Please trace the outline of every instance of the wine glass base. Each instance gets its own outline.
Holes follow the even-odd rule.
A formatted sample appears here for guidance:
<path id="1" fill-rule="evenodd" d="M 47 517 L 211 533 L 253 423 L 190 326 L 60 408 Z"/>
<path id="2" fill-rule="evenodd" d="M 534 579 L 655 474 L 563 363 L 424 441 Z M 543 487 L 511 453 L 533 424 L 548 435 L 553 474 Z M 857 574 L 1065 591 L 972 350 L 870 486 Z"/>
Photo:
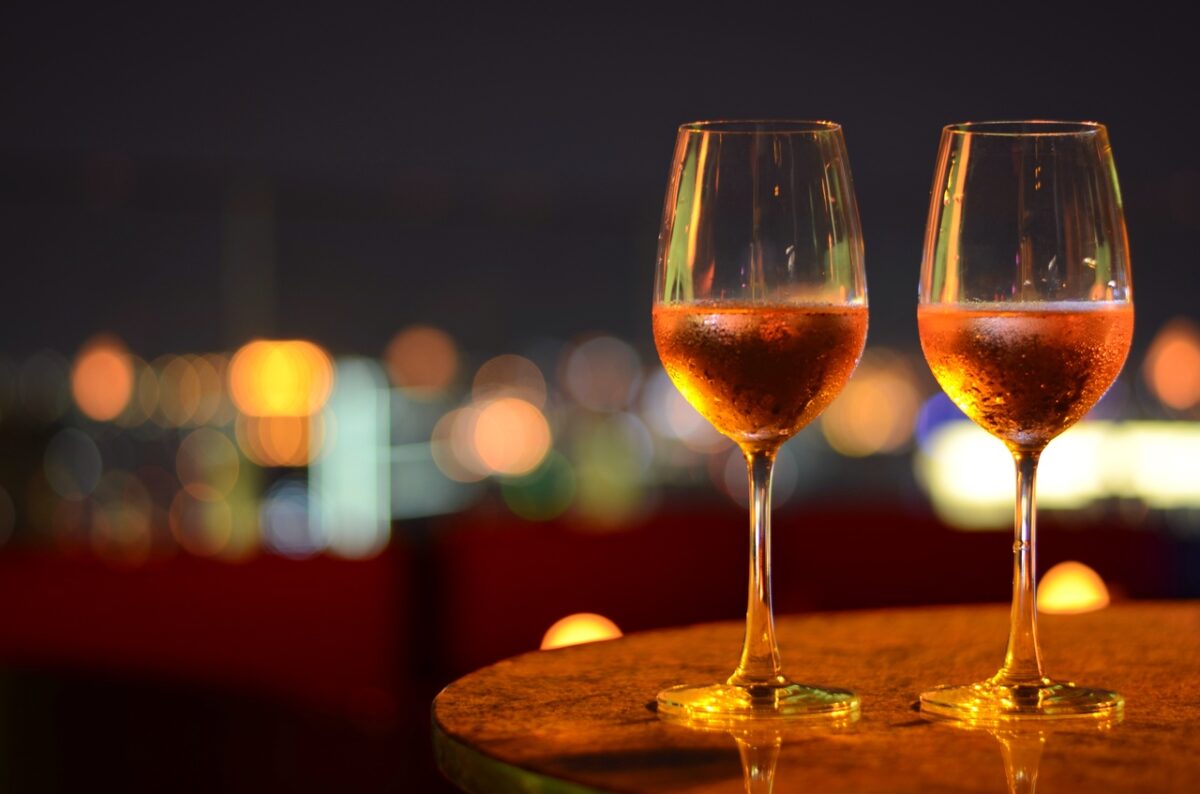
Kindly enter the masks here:
<path id="1" fill-rule="evenodd" d="M 1105 721 L 1119 720 L 1123 716 L 1124 698 L 1117 693 L 1109 690 L 1081 687 L 1069 682 L 1057 682 L 1045 677 L 1039 683 L 1023 684 L 1005 683 L 994 678 L 964 686 L 946 686 L 923 692 L 920 696 L 920 708 L 923 713 L 951 719 L 990 724 L 1024 720 L 1041 720 L 1090 718 Z"/>
<path id="2" fill-rule="evenodd" d="M 857 719 L 860 703 L 858 696 L 847 690 L 789 683 L 775 685 L 739 685 L 724 683 L 702 686 L 677 686 L 661 691 L 657 697 L 657 708 L 659 716 L 676 721 L 699 724 L 709 727 L 725 726 L 734 727 L 752 722 L 788 721 L 826 718 Z"/>

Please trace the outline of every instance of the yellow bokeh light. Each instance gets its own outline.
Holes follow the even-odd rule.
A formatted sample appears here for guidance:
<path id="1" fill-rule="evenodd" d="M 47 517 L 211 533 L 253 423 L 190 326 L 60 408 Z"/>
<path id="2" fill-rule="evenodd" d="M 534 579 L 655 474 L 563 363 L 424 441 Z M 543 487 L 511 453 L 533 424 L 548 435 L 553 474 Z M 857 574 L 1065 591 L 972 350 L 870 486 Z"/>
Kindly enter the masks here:
<path id="1" fill-rule="evenodd" d="M 458 370 L 458 351 L 453 338 L 442 330 L 429 326 L 415 325 L 402 330 L 393 337 L 385 352 L 384 358 L 387 370 L 392 381 L 396 386 L 413 390 L 418 393 L 436 394 L 449 387 Z"/>
<path id="2" fill-rule="evenodd" d="M 1173 409 L 1182 411 L 1191 409 L 1200 403 L 1200 329 L 1189 320 L 1178 318 L 1167 324 L 1156 337 L 1147 353 L 1144 368 L 1144 373 L 1148 386 L 1162 403 Z"/>
<path id="3" fill-rule="evenodd" d="M 263 417 L 306 417 L 320 410 L 327 400 L 332 389 L 334 376 L 332 361 L 319 346 L 304 340 L 255 340 L 241 347 L 234 356 L 229 367 L 229 387 L 234 404 L 244 415 Z"/>
<path id="4" fill-rule="evenodd" d="M 1076 614 L 1102 609 L 1111 602 L 1105 583 L 1096 571 L 1081 562 L 1070 561 L 1055 565 L 1046 572 L 1040 582 L 1037 601 L 1039 611 L 1049 614 Z"/>
<path id="5" fill-rule="evenodd" d="M 96 336 L 85 344 L 76 357 L 71 371 L 71 390 L 77 405 L 87 417 L 100 421 L 109 421 L 121 414 L 131 399 L 134 387 L 134 370 L 132 358 L 123 344 L 113 336 Z"/>
<path id="6" fill-rule="evenodd" d="M 543 651 L 573 645 L 617 638 L 622 636 L 622 632 L 613 621 L 601 615 L 593 613 L 576 613 L 563 618 L 554 623 L 547 631 L 540 646 Z"/>
<path id="7" fill-rule="evenodd" d="M 876 353 L 866 356 L 841 393 L 821 416 L 821 431 L 832 448 L 843 455 L 858 457 L 898 451 L 912 439 L 921 401 L 911 370 L 901 360 L 885 354 Z"/>
<path id="8" fill-rule="evenodd" d="M 546 419 L 537 407 L 521 399 L 509 397 L 492 401 L 482 406 L 476 418 L 473 436 L 475 451 L 480 461 L 493 473 L 510 476 L 517 476 L 529 473 L 539 465 L 550 449 L 551 433 Z"/>

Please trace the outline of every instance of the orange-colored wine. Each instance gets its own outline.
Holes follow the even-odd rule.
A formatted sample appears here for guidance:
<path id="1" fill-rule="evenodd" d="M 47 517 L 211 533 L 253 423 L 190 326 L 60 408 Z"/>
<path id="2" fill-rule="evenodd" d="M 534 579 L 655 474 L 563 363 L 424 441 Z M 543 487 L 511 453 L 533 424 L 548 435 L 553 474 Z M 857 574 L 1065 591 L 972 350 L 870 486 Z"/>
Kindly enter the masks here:
<path id="1" fill-rule="evenodd" d="M 816 417 L 844 387 L 862 354 L 867 328 L 867 308 L 860 306 L 791 305 L 659 304 L 653 308 L 654 337 L 664 367 L 680 392 L 715 428 L 748 449 L 773 449 Z"/>
<path id="2" fill-rule="evenodd" d="M 918 319 L 921 344 L 934 375 L 947 394 L 974 421 L 1013 448 L 1039 449 L 1080 419 L 1096 403 L 1113 382 L 1124 364 L 1131 342 L 1134 316 L 1131 302 L 1056 302 L 1052 303 L 991 303 L 918 306 Z"/>

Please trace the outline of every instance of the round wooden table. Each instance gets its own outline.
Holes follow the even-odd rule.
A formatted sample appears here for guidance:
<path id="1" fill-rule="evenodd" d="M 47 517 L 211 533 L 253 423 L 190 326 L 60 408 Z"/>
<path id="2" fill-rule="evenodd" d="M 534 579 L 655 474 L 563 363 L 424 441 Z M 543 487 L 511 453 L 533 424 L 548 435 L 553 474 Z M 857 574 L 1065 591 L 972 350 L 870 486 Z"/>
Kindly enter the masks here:
<path id="1" fill-rule="evenodd" d="M 617 640 L 522 655 L 475 672 L 448 686 L 433 703 L 434 742 L 440 769 L 459 787 L 476 794 L 495 792 L 972 792 L 1109 792 L 1200 791 L 1200 602 L 1118 604 L 1095 613 L 1041 617 L 1044 660 L 1051 676 L 1118 690 L 1127 698 L 1124 720 L 1114 726 L 1071 720 L 1006 731 L 964 728 L 923 718 L 914 708 L 919 691 L 934 684 L 971 682 L 991 675 L 1002 660 L 1009 611 L 1001 606 L 905 609 L 782 617 L 777 624 L 786 671 L 796 680 L 852 688 L 862 697 L 862 716 L 856 723 L 741 735 L 693 730 L 660 720 L 653 711 L 656 692 L 670 684 L 714 681 L 731 673 L 744 629 L 738 624 L 713 624 L 635 634 Z"/>

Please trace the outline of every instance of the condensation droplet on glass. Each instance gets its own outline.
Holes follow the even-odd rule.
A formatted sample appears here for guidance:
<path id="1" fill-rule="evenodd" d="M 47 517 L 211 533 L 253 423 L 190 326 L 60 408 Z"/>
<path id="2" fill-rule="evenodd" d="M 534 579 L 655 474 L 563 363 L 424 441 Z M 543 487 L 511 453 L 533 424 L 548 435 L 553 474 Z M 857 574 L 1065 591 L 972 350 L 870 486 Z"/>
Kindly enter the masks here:
<path id="1" fill-rule="evenodd" d="M 1026 287 L 1030 287 L 1034 284 L 1031 280 L 1027 279 L 1023 281 L 1023 286 Z"/>
<path id="2" fill-rule="evenodd" d="M 1083 262 L 1088 268 L 1094 270 L 1097 266 L 1096 260 L 1091 257 L 1084 257 Z"/>
<path id="3" fill-rule="evenodd" d="M 1107 287 L 1111 289 L 1115 289 L 1117 286 L 1115 280 L 1111 280 L 1107 282 Z"/>
<path id="4" fill-rule="evenodd" d="M 943 206 L 948 206 L 950 202 L 951 193 L 948 189 L 944 191 L 943 198 Z"/>
<path id="5" fill-rule="evenodd" d="M 1051 271 L 1055 268 L 1057 261 L 1057 255 L 1054 255 L 1049 261 L 1047 265 L 1047 271 Z"/>

